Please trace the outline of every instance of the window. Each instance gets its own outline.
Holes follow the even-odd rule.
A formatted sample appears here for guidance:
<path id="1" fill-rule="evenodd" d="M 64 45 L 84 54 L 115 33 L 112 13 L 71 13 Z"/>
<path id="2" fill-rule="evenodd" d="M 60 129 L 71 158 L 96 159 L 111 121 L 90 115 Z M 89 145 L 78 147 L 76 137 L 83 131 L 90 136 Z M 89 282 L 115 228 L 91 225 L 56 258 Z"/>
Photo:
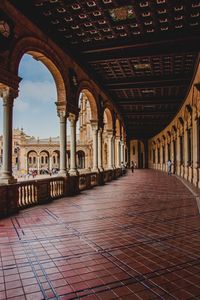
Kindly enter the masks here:
<path id="1" fill-rule="evenodd" d="M 157 149 L 158 153 L 158 163 L 160 163 L 160 148 Z"/>

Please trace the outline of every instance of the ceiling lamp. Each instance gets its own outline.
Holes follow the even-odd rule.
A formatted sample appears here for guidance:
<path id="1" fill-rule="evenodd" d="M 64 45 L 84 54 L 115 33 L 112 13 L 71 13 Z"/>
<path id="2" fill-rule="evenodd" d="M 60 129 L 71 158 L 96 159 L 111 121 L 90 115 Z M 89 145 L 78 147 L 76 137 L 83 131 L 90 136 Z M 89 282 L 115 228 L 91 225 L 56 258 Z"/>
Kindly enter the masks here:
<path id="1" fill-rule="evenodd" d="M 149 63 L 140 63 L 138 64 L 134 64 L 134 69 L 137 70 L 149 70 L 151 67 Z"/>

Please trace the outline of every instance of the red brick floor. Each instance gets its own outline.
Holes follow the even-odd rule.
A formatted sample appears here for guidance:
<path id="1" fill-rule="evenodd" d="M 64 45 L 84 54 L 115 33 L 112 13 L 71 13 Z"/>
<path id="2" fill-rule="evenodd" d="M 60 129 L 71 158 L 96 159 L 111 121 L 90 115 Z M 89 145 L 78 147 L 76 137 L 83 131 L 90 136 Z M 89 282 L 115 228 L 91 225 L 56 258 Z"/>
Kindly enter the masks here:
<path id="1" fill-rule="evenodd" d="M 77 196 L 54 201 L 50 204 L 31 208 L 23 211 L 18 215 L 0 221 L 0 299 L 38 300 L 43 299 L 135 299 L 200 299 L 200 218 L 194 196 L 177 178 L 154 171 L 146 170 L 136 170 L 135 174 L 130 173 L 126 176 L 101 187 L 86 191 Z"/>

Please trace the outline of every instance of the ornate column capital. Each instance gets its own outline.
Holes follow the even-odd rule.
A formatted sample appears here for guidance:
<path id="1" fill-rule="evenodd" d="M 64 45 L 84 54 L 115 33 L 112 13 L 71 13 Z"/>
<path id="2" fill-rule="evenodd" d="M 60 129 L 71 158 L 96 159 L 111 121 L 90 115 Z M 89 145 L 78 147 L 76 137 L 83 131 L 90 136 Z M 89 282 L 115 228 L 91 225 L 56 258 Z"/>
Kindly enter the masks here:
<path id="1" fill-rule="evenodd" d="M 68 115 L 68 120 L 72 123 L 73 123 L 77 122 L 78 118 L 76 114 L 70 113 Z"/>
<path id="2" fill-rule="evenodd" d="M 91 123 L 92 130 L 98 130 L 98 121 L 94 120 L 90 120 L 90 125 Z"/>
<path id="3" fill-rule="evenodd" d="M 3 86 L 5 87 L 0 87 L 0 96 L 2 97 L 3 101 L 3 105 L 6 105 L 13 106 L 13 105 L 15 98 L 17 98 L 18 95 L 18 91 L 13 89 L 9 87 Z"/>

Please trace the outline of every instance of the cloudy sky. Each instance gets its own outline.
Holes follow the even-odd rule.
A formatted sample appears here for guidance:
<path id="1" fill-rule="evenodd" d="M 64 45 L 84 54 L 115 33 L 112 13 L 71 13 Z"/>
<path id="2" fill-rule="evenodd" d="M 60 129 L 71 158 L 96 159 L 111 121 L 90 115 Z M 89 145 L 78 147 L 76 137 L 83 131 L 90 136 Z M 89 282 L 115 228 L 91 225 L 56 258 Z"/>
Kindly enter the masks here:
<path id="1" fill-rule="evenodd" d="M 19 128 L 23 127 L 25 132 L 29 135 L 42 138 L 45 137 L 54 137 L 59 135 L 59 120 L 57 116 L 55 101 L 56 103 L 56 88 L 53 77 L 46 67 L 40 62 L 35 60 L 29 55 L 24 55 L 21 61 L 19 69 L 19 75 L 22 79 L 19 89 L 19 97 L 15 101 L 14 105 L 13 128 Z M 0 101 L 0 134 L 2 134 L 2 101 Z"/>

